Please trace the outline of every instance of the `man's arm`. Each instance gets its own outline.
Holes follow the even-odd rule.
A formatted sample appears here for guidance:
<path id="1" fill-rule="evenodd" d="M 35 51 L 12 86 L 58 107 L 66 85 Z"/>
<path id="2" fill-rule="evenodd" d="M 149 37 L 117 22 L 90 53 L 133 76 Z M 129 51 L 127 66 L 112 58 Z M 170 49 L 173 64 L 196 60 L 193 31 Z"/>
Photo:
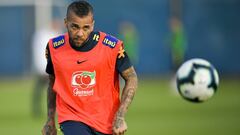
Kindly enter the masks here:
<path id="1" fill-rule="evenodd" d="M 47 92 L 47 114 L 48 116 L 47 121 L 42 130 L 42 134 L 45 135 L 56 135 L 57 133 L 55 125 L 55 119 L 56 103 L 56 94 L 53 90 L 53 86 L 55 79 L 54 75 L 50 75 L 49 73 L 49 86 Z"/>
<path id="2" fill-rule="evenodd" d="M 113 125 L 113 134 L 116 135 L 124 134 L 124 133 L 127 129 L 127 125 L 125 121 L 125 115 L 128 109 L 128 108 L 132 101 L 137 89 L 138 81 L 136 73 L 132 65 L 131 67 L 130 67 L 122 72 L 121 75 L 125 81 L 125 86 L 124 86 L 121 98 L 121 103 L 119 108 L 115 116 L 114 122 Z"/>

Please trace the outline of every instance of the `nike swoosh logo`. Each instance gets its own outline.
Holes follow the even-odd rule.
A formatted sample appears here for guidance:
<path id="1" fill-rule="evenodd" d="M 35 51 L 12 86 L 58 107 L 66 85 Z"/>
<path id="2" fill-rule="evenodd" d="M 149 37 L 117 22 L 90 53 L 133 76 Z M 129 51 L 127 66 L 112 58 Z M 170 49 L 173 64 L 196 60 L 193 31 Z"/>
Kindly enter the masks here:
<path id="1" fill-rule="evenodd" d="M 80 64 L 87 61 L 88 60 L 82 60 L 84 61 L 77 60 L 77 64 Z"/>

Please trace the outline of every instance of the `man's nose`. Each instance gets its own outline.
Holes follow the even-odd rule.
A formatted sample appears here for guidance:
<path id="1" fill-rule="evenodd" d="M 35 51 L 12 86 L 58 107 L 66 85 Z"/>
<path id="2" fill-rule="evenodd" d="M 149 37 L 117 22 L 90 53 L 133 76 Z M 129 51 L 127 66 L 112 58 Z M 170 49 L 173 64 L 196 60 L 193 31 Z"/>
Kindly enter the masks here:
<path id="1" fill-rule="evenodd" d="M 84 30 L 80 29 L 79 30 L 77 33 L 78 36 L 82 37 L 83 35 L 83 31 Z"/>

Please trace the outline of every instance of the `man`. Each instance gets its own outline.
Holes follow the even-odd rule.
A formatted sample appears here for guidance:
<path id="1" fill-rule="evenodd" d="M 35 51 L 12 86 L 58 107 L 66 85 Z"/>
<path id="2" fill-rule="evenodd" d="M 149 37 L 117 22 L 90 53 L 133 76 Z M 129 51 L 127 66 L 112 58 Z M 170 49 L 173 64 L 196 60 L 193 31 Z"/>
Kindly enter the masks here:
<path id="1" fill-rule="evenodd" d="M 48 44 L 47 49 L 48 62 L 46 70 L 49 75 L 50 81 L 48 91 L 48 118 L 46 123 L 43 128 L 42 133 L 45 135 L 56 135 L 55 118 L 54 120 L 55 110 L 57 110 L 58 116 L 58 122 L 64 135 L 102 135 L 106 134 L 123 135 L 127 129 L 127 125 L 125 121 L 125 115 L 137 89 L 137 76 L 133 67 L 131 64 L 125 51 L 122 42 L 114 37 L 102 32 L 93 32 L 94 26 L 93 9 L 91 5 L 85 1 L 75 1 L 68 6 L 66 17 L 64 21 L 68 32 L 58 37 L 51 39 Z M 125 85 L 122 92 L 121 101 L 119 99 L 119 73 L 125 81 Z"/>

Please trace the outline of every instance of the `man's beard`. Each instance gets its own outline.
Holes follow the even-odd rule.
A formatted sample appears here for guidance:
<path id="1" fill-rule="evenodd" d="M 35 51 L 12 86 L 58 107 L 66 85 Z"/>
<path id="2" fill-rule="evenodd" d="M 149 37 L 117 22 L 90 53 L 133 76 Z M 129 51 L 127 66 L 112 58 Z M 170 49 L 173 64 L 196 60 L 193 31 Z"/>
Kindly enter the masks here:
<path id="1" fill-rule="evenodd" d="M 85 42 L 87 42 L 89 38 L 88 38 L 85 40 L 84 40 L 80 38 L 70 38 L 70 44 L 73 46 L 78 47 L 82 46 Z M 80 43 L 77 42 L 80 41 Z"/>

